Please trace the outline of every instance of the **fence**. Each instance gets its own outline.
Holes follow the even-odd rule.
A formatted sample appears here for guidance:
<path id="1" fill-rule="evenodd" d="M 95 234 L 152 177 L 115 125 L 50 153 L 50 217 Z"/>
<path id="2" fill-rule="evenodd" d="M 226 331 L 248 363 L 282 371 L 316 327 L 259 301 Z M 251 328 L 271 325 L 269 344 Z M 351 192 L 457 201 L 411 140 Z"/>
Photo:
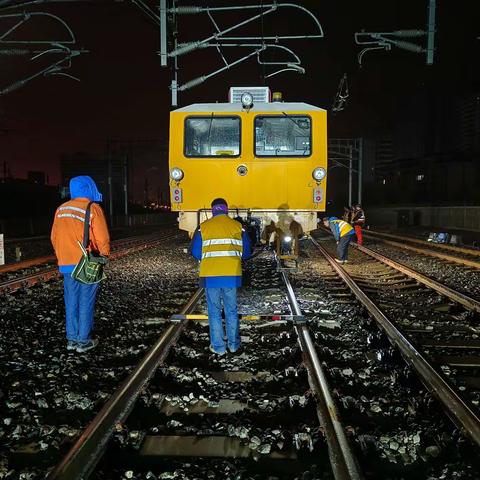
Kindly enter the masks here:
<path id="1" fill-rule="evenodd" d="M 471 231 L 480 232 L 480 206 L 453 206 L 431 207 L 396 206 L 387 208 L 368 208 L 366 212 L 367 214 L 367 223 L 372 226 L 392 226 L 396 227 L 411 226 L 416 226 Z"/>

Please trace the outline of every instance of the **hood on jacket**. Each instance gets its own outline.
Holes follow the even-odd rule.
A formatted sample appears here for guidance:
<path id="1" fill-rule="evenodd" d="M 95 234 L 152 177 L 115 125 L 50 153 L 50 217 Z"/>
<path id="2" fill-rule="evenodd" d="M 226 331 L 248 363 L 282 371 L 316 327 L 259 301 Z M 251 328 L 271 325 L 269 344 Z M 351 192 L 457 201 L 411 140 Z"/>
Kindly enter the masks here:
<path id="1" fill-rule="evenodd" d="M 102 195 L 99 191 L 93 179 L 89 176 L 78 176 L 70 179 L 70 194 L 72 199 L 79 198 L 86 198 L 91 201 L 98 202 L 102 202 Z"/>
<path id="2" fill-rule="evenodd" d="M 338 220 L 338 218 L 333 216 L 332 217 L 328 217 L 328 220 L 329 222 L 333 221 Z"/>

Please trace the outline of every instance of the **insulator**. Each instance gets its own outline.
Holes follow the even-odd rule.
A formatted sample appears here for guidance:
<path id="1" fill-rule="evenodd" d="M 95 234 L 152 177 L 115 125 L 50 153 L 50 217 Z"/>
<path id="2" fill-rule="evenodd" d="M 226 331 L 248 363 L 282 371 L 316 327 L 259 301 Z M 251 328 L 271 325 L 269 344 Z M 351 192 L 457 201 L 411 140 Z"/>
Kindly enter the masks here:
<path id="1" fill-rule="evenodd" d="M 404 41 L 400 41 L 390 40 L 389 43 L 401 49 L 407 50 L 416 53 L 420 53 L 425 51 L 424 48 L 416 44 L 410 42 Z"/>
<path id="2" fill-rule="evenodd" d="M 179 48 L 176 49 L 168 54 L 169 57 L 174 57 L 182 55 L 190 52 L 200 47 L 200 42 L 196 41 L 198 42 L 192 42 L 183 44 L 183 46 Z"/>
<path id="3" fill-rule="evenodd" d="M 0 55 L 9 56 L 23 55 L 27 55 L 31 53 L 28 49 L 0 49 Z"/>
<path id="4" fill-rule="evenodd" d="M 25 80 L 21 80 L 16 82 L 15 82 L 10 85 L 2 90 L 0 91 L 0 95 L 6 94 L 16 90 L 22 87 L 26 82 Z"/>
<path id="5" fill-rule="evenodd" d="M 202 83 L 206 80 L 206 76 L 202 76 L 187 82 L 179 87 L 178 89 L 179 91 L 183 91 L 194 87 Z"/>
<path id="6" fill-rule="evenodd" d="M 195 14 L 200 13 L 204 10 L 203 9 L 202 7 L 192 6 L 180 6 L 175 8 L 169 9 L 169 11 L 174 13 L 181 14 Z"/>
<path id="7" fill-rule="evenodd" d="M 388 36 L 405 37 L 418 37 L 425 36 L 426 32 L 423 30 L 416 29 L 412 29 L 410 30 L 399 30 L 391 32 L 388 33 Z"/>

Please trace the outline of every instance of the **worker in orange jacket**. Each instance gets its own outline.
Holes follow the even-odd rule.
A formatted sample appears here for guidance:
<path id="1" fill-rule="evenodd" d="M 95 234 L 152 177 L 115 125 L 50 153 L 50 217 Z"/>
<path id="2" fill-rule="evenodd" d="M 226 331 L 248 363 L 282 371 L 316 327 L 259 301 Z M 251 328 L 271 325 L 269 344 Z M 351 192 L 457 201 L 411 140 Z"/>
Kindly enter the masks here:
<path id="1" fill-rule="evenodd" d="M 70 188 L 71 200 L 63 204 L 56 210 L 51 233 L 51 240 L 58 262 L 59 268 L 64 280 L 64 296 L 66 311 L 66 327 L 67 349 L 83 353 L 93 348 L 98 344 L 98 340 L 90 338 L 91 331 L 93 327 L 94 310 L 99 284 L 84 284 L 72 278 L 71 274 L 83 254 L 79 244 L 83 242 L 85 218 L 87 206 L 90 202 L 90 221 L 88 250 L 106 257 L 110 254 L 110 238 L 103 209 L 96 203 L 102 201 L 102 196 L 92 178 L 88 176 L 78 176 L 70 179 Z"/>

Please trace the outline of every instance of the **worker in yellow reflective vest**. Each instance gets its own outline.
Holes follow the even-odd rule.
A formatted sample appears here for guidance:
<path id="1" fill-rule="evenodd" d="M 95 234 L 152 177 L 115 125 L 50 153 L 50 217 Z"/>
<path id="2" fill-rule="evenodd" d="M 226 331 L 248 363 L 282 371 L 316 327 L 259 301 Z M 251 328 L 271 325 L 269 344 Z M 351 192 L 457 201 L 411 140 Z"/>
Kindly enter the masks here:
<path id="1" fill-rule="evenodd" d="M 249 238 L 241 224 L 228 216 L 228 205 L 225 199 L 219 198 L 212 201 L 212 218 L 202 223 L 195 233 L 191 246 L 191 254 L 200 261 L 200 286 L 205 288 L 209 321 L 210 335 L 210 350 L 217 355 L 224 355 L 228 349 L 231 353 L 237 352 L 241 345 L 239 322 L 237 308 L 237 288 L 241 286 L 242 280 L 242 259 L 248 258 L 251 254 L 251 247 Z M 222 323 L 222 302 L 225 313 L 225 329 Z"/>
<path id="2" fill-rule="evenodd" d="M 355 232 L 353 227 L 348 223 L 335 217 L 325 217 L 323 220 L 324 225 L 330 229 L 337 243 L 337 247 L 338 259 L 335 259 L 336 262 L 343 264 L 348 262 L 347 258 L 348 256 L 348 248 L 349 244 L 352 239 Z"/>

